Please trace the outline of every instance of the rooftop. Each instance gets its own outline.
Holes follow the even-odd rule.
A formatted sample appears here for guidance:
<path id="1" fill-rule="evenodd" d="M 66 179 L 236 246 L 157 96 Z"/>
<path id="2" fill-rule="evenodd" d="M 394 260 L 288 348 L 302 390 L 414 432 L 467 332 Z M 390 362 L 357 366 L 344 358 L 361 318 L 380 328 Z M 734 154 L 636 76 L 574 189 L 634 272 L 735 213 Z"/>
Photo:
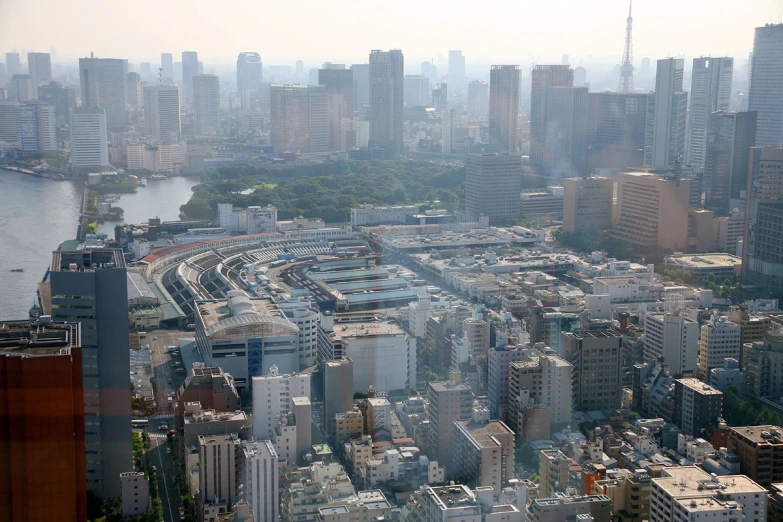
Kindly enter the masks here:
<path id="1" fill-rule="evenodd" d="M 331 335 L 333 339 L 338 340 L 348 338 L 368 337 L 405 335 L 405 331 L 395 322 L 365 322 L 361 323 L 344 323 L 335 325 L 333 334 Z"/>
<path id="2" fill-rule="evenodd" d="M 685 268 L 700 268 L 704 269 L 715 268 L 727 268 L 741 265 L 742 260 L 738 257 L 730 254 L 722 253 L 706 253 L 702 254 L 677 254 L 665 257 L 665 263 L 668 267 L 674 265 Z"/>
<path id="3" fill-rule="evenodd" d="M 300 329 L 292 323 L 270 298 L 250 298 L 238 291 L 236 295 L 231 295 L 229 299 L 198 301 L 198 307 L 200 311 L 197 321 L 203 324 L 205 334 L 212 338 L 220 338 L 254 334 L 263 335 L 289 335 L 298 333 Z"/>
<path id="4" fill-rule="evenodd" d="M 722 392 L 708 385 L 697 379 L 693 378 L 684 378 L 680 379 L 676 379 L 675 381 L 697 392 L 702 395 L 722 395 Z"/>
<path id="5" fill-rule="evenodd" d="M 500 435 L 511 435 L 513 438 L 514 432 L 507 427 L 502 421 L 496 420 L 492 420 L 486 423 L 469 421 L 457 421 L 461 428 L 473 438 L 480 447 L 496 447 L 497 443 L 493 438 Z"/>
<path id="6" fill-rule="evenodd" d="M 755 444 L 778 445 L 783 444 L 783 428 L 777 426 L 767 425 L 762 425 L 758 426 L 754 426 L 734 427 L 730 428 L 731 432 L 735 433 Z"/>
<path id="7" fill-rule="evenodd" d="M 559 495 L 553 498 L 549 498 L 543 499 L 541 498 L 533 500 L 532 507 L 540 507 L 564 504 L 599 502 L 611 502 L 611 499 L 605 495 L 596 495 L 574 496 Z"/>
<path id="8" fill-rule="evenodd" d="M 697 466 L 685 466 L 681 467 L 665 467 L 661 478 L 654 478 L 652 482 L 667 493 L 671 497 L 680 499 L 694 497 L 712 497 L 719 492 L 724 495 L 741 493 L 756 492 L 761 493 L 767 491 L 745 475 L 712 476 Z"/>
<path id="9" fill-rule="evenodd" d="M 152 291 L 147 283 L 144 279 L 141 274 L 131 272 L 127 272 L 127 287 L 128 299 L 129 301 L 141 298 L 151 299 L 157 301 L 157 296 Z"/>
<path id="10" fill-rule="evenodd" d="M 63 349 L 80 347 L 80 323 L 32 323 L 28 321 L 7 321 L 0 323 L 0 353 L 34 356 L 39 355 L 59 355 Z"/>
<path id="11" fill-rule="evenodd" d="M 89 272 L 101 269 L 109 269 L 118 268 L 123 269 L 126 267 L 123 255 L 121 249 L 90 249 L 92 250 L 70 251 L 54 251 L 52 257 L 52 262 L 50 268 L 51 272 Z"/>

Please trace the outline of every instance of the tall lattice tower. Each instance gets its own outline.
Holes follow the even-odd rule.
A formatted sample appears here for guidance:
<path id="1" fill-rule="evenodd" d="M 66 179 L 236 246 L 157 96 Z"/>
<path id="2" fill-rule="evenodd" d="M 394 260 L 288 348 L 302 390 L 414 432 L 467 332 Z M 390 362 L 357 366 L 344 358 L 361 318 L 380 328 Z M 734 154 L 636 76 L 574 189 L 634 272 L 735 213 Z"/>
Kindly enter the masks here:
<path id="1" fill-rule="evenodd" d="M 632 63 L 633 59 L 632 46 L 632 16 L 631 12 L 632 4 L 632 0 L 629 6 L 629 13 L 627 19 L 625 42 L 624 50 L 621 68 L 621 74 L 618 85 L 618 93 L 635 93 L 633 78 L 633 72 L 634 68 Z"/>

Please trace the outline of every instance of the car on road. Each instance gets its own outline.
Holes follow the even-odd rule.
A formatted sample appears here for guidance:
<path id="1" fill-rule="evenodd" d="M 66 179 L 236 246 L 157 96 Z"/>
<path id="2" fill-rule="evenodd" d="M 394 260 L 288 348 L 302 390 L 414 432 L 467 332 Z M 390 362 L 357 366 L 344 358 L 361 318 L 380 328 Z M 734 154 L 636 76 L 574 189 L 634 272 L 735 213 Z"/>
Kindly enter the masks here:
<path id="1" fill-rule="evenodd" d="M 160 431 L 166 431 L 168 430 L 168 426 L 165 424 L 163 424 L 158 427 L 159 432 Z"/>
<path id="2" fill-rule="evenodd" d="M 171 377 L 168 377 L 167 380 L 168 384 L 172 384 L 172 380 Z"/>
<path id="3" fill-rule="evenodd" d="M 175 361 L 171 364 L 173 364 L 173 366 L 177 367 L 182 366 L 182 363 L 178 362 L 179 361 Z"/>
<path id="4" fill-rule="evenodd" d="M 171 454 L 171 448 L 167 447 L 166 449 L 166 453 L 169 454 Z"/>
<path id="5" fill-rule="evenodd" d="M 153 472 L 157 472 L 157 467 L 153 465 L 152 467 L 153 471 Z"/>
<path id="6" fill-rule="evenodd" d="M 179 516 L 180 520 L 185 520 L 185 514 L 184 509 L 185 508 L 181 507 L 179 509 Z"/>
<path id="7" fill-rule="evenodd" d="M 153 337 L 153 340 L 157 341 L 155 340 L 159 339 L 157 337 Z"/>
<path id="8" fill-rule="evenodd" d="M 183 375 L 186 373 L 184 369 L 180 367 L 175 370 L 175 373 Z"/>

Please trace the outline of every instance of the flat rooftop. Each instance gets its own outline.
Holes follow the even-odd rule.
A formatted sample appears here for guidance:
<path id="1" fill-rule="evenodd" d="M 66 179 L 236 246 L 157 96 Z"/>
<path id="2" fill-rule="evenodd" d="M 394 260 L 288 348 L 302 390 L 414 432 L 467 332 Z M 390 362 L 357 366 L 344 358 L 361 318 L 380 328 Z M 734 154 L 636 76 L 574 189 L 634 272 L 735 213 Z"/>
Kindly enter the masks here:
<path id="1" fill-rule="evenodd" d="M 465 383 L 454 384 L 450 382 L 430 382 L 429 385 L 434 391 L 439 392 L 451 391 L 455 390 L 466 391 L 470 391 L 470 389 Z"/>
<path id="2" fill-rule="evenodd" d="M 693 378 L 684 378 L 680 379 L 676 379 L 675 382 L 678 382 L 687 387 L 703 395 L 722 395 L 722 392 L 697 379 Z"/>
<path id="3" fill-rule="evenodd" d="M 562 503 L 566 504 L 600 502 L 611 502 L 610 496 L 602 495 L 568 496 L 564 495 L 559 495 L 553 498 L 541 499 L 534 499 L 532 505 L 540 507 L 547 506 L 558 505 Z"/>
<path id="4" fill-rule="evenodd" d="M 756 426 L 734 427 L 729 429 L 733 432 L 752 443 L 757 444 L 778 445 L 783 444 L 783 428 L 777 426 L 767 425 Z"/>
<path id="5" fill-rule="evenodd" d="M 330 334 L 333 339 L 338 340 L 350 338 L 405 335 L 405 331 L 395 322 L 390 322 L 375 322 L 347 323 L 335 324 L 333 333 Z"/>
<path id="6" fill-rule="evenodd" d="M 446 508 L 455 507 L 466 507 L 469 505 L 475 505 L 476 501 L 475 497 L 468 487 L 462 484 L 449 486 L 433 487 L 430 489 L 436 497 Z M 461 506 L 458 503 L 463 500 L 468 500 L 467 506 L 464 502 Z"/>
<path id="7" fill-rule="evenodd" d="M 196 414 L 184 415 L 184 425 L 208 422 L 244 421 L 246 421 L 247 417 L 246 413 L 240 410 L 233 412 L 221 412 L 219 413 L 214 410 L 203 410 Z"/>
<path id="8" fill-rule="evenodd" d="M 667 256 L 665 259 L 665 266 L 679 266 L 687 268 L 701 268 L 705 269 L 714 268 L 731 268 L 742 264 L 741 258 L 730 254 L 722 253 L 706 253 L 704 254 L 699 254 L 675 256 Z"/>
<path id="9" fill-rule="evenodd" d="M 65 272 L 69 271 L 80 272 L 89 272 L 101 269 L 125 268 L 126 267 L 123 255 L 121 249 L 90 249 L 92 250 L 70 251 L 55 251 L 52 255 L 52 262 L 50 268 L 51 272 Z"/>
<path id="10" fill-rule="evenodd" d="M 502 421 L 496 420 L 492 420 L 486 423 L 469 421 L 457 421 L 462 428 L 482 447 L 496 447 L 497 445 L 493 438 L 502 435 L 509 435 L 513 437 L 514 433 Z"/>
<path id="11" fill-rule="evenodd" d="M 47 324 L 33 323 L 29 321 L 9 321 L 0 323 L 0 354 L 15 354 L 32 356 L 41 355 L 59 355 L 63 349 L 75 348 L 80 346 L 80 323 L 51 323 Z"/>
<path id="12" fill-rule="evenodd" d="M 713 497 L 719 492 L 724 495 L 742 493 L 759 493 L 766 492 L 766 489 L 744 475 L 731 475 L 711 477 L 709 473 L 696 466 L 685 466 L 681 467 L 665 467 L 662 472 L 664 476 L 652 479 L 652 482 L 662 489 L 670 496 L 678 499 L 694 497 Z"/>

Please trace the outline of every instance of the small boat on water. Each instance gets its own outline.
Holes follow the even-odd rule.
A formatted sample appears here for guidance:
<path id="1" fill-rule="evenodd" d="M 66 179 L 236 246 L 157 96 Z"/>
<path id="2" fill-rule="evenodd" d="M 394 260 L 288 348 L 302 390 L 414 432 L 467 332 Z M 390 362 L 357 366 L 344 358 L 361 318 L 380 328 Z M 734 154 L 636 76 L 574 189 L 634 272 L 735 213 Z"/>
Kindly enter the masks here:
<path id="1" fill-rule="evenodd" d="M 168 179 L 167 176 L 162 175 L 158 174 L 154 174 L 149 177 L 153 180 L 164 180 Z"/>
<path id="2" fill-rule="evenodd" d="M 140 186 L 142 187 L 146 187 L 148 183 L 146 177 L 145 179 L 144 177 L 140 179 Z"/>
<path id="3" fill-rule="evenodd" d="M 9 270 L 12 272 L 24 272 L 24 269 L 22 268 L 13 268 Z"/>

